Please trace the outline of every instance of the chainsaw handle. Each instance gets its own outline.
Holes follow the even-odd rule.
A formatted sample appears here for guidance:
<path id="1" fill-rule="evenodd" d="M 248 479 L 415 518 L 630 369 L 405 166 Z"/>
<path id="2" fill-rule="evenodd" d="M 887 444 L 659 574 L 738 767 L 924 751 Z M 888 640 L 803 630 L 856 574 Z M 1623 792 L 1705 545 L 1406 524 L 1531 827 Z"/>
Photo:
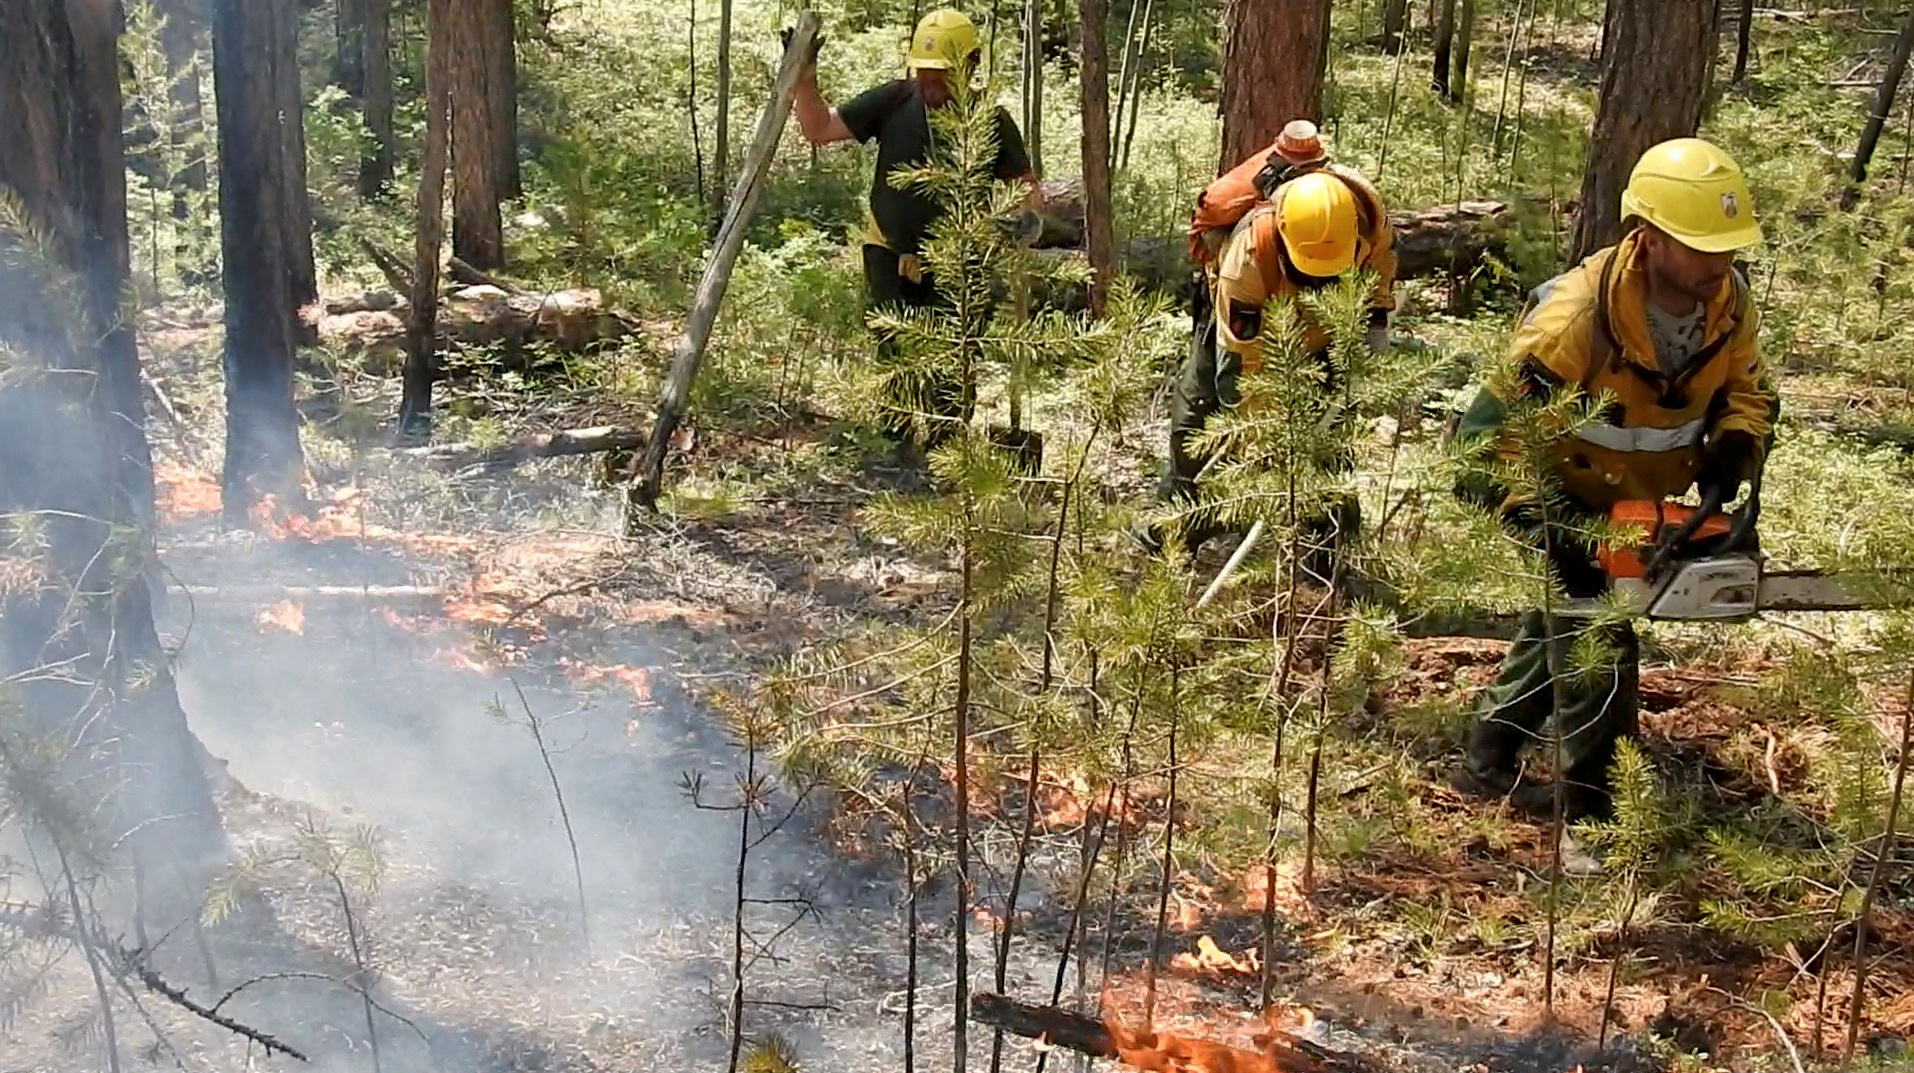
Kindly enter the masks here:
<path id="1" fill-rule="evenodd" d="M 1645 574 L 1652 577 L 1670 554 L 1692 536 L 1708 518 L 1719 512 L 1723 504 L 1724 494 L 1720 489 L 1715 489 L 1705 493 L 1698 508 L 1685 519 L 1681 525 L 1656 542 L 1643 564 Z"/>

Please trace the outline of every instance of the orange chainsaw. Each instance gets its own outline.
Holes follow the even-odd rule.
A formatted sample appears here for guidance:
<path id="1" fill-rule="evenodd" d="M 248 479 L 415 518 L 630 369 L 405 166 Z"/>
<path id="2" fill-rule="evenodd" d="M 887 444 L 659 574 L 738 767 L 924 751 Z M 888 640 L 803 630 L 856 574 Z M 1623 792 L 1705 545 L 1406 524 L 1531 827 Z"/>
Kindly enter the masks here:
<path id="1" fill-rule="evenodd" d="M 1879 609 L 1907 602 L 1886 594 L 1883 577 L 1861 578 L 1810 570 L 1770 571 L 1754 542 L 1754 527 L 1759 515 L 1760 477 L 1753 478 L 1747 504 L 1739 511 L 1723 514 L 1720 494 L 1705 496 L 1699 507 L 1656 501 L 1624 501 L 1611 509 L 1611 524 L 1644 532 L 1644 539 L 1634 546 L 1603 545 L 1597 549 L 1597 559 L 1618 594 L 1637 617 L 1677 621 L 1745 621 L 1764 611 L 1837 611 Z M 1603 600 L 1576 600 L 1569 613 L 1593 613 Z"/>

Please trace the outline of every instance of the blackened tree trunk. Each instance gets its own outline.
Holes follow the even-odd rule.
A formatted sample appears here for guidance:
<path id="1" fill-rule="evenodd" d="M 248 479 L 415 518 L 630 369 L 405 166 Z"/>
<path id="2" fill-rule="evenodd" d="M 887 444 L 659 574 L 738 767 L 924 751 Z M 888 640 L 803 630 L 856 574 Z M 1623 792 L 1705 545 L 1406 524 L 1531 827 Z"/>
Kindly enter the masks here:
<path id="1" fill-rule="evenodd" d="M 1107 0 L 1080 0 L 1080 73 L 1083 132 L 1081 151 L 1085 205 L 1086 251 L 1094 273 L 1089 290 L 1089 307 L 1093 316 L 1102 316 L 1114 267 L 1112 206 L 1111 202 L 1109 64 L 1106 34 Z"/>
<path id="2" fill-rule="evenodd" d="M 297 211 L 288 127 L 296 121 L 283 107 L 288 76 L 281 65 L 288 54 L 283 44 L 296 9 L 290 0 L 214 0 L 213 51 L 220 143 L 219 180 L 225 319 L 226 446 L 223 479 L 223 508 L 230 524 L 246 524 L 250 510 L 266 495 L 286 504 L 300 494 L 303 464 L 292 391 L 298 254 L 291 219 Z"/>
<path id="3" fill-rule="evenodd" d="M 502 198 L 511 199 L 520 196 L 522 187 L 518 155 L 518 78 L 513 0 L 485 0 L 485 12 L 488 18 L 485 35 L 487 78 L 491 111 L 490 120 L 495 137 L 494 156 L 498 172 L 497 184 Z"/>
<path id="4" fill-rule="evenodd" d="M 1431 0 L 1436 5 L 1432 13 L 1433 29 L 1433 57 L 1431 73 L 1431 87 L 1444 99 L 1453 99 L 1450 75 L 1452 48 L 1456 23 L 1456 0 Z"/>
<path id="5" fill-rule="evenodd" d="M 63 784 L 118 788 L 108 811 L 83 802 L 90 815 L 119 828 L 87 851 L 128 850 L 139 860 L 167 860 L 185 912 L 223 847 L 219 817 L 155 627 L 146 570 L 151 558 L 152 480 L 134 339 L 120 312 L 129 260 L 117 42 L 121 12 L 114 0 L 0 0 L 0 193 L 0 366 L 20 374 L 0 378 L 0 518 L 30 520 L 39 538 L 31 555 L 17 560 L 34 582 L 0 591 L 0 672 L 35 723 L 69 745 L 72 765 L 107 764 Z"/>
<path id="6" fill-rule="evenodd" d="M 400 422 L 402 433 L 417 434 L 429 430 L 436 365 L 436 327 L 440 251 L 443 240 L 444 192 L 451 134 L 451 94 L 456 25 L 452 8 L 456 0 L 430 0 L 427 15 L 426 135 L 420 167 L 414 267 L 407 332 Z"/>
<path id="7" fill-rule="evenodd" d="M 1571 261 L 1577 261 L 1621 237 L 1620 197 L 1635 163 L 1645 150 L 1663 141 L 1696 134 L 1706 100 L 1708 73 L 1717 36 L 1717 0 L 1609 0 L 1605 20 L 1600 98 L 1590 142 Z"/>
<path id="8" fill-rule="evenodd" d="M 394 165 L 394 107 L 391 59 L 391 0 L 365 0 L 363 121 L 371 137 L 371 144 L 360 162 L 358 189 L 364 199 L 382 198 L 392 178 Z"/>
<path id="9" fill-rule="evenodd" d="M 1914 10 L 1910 10 L 1904 17 L 1891 57 L 1880 82 L 1853 160 L 1850 166 L 1848 186 L 1843 191 L 1840 202 L 1842 209 L 1851 208 L 1858 201 L 1871 159 L 1876 149 L 1885 123 L 1892 110 L 1914 46 Z"/>
<path id="10" fill-rule="evenodd" d="M 1221 168 L 1227 169 L 1275 141 L 1283 126 L 1293 119 L 1304 118 L 1320 121 L 1330 9 L 1330 0 L 1291 0 L 1277 4 L 1260 0 L 1229 0 L 1225 15 L 1225 49 L 1221 103 L 1223 121 Z"/>
<path id="11" fill-rule="evenodd" d="M 468 0 L 452 5 L 449 15 L 450 102 L 452 111 L 451 156 L 453 175 L 453 254 L 482 270 L 500 269 L 505 261 L 496 152 L 498 140 L 494 130 L 484 35 L 490 20 L 483 15 L 483 3 Z"/>
<path id="12" fill-rule="evenodd" d="M 250 0 L 254 5 L 275 7 L 273 55 L 269 63 L 275 80 L 267 89 L 277 88 L 278 126 L 284 158 L 284 180 L 280 217 L 285 234 L 284 255 L 289 284 L 290 309 L 296 312 L 314 305 L 319 297 L 312 234 L 312 216 L 308 191 L 303 82 L 298 61 L 299 14 L 303 10 L 300 0 Z M 295 339 L 316 343 L 316 331 L 302 319 L 294 318 Z M 247 63 L 261 63 L 257 56 Z"/>
<path id="13" fill-rule="evenodd" d="M 364 89 L 365 68 L 364 64 L 367 0 L 335 0 L 335 45 L 334 80 L 347 94 L 356 99 L 362 96 Z"/>

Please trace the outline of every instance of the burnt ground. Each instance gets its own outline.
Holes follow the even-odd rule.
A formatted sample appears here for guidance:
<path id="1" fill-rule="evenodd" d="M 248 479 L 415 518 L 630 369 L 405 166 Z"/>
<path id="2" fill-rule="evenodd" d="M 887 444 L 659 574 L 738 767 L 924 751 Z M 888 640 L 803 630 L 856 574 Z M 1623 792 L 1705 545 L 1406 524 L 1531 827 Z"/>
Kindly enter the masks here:
<path id="1" fill-rule="evenodd" d="M 169 468 L 166 632 L 183 643 L 179 687 L 198 735 L 229 768 L 222 804 L 236 844 L 286 846 L 300 824 L 378 828 L 384 873 L 375 891 L 351 888 L 365 951 L 374 969 L 381 1068 L 484 1070 L 712 1069 L 724 1059 L 737 817 L 696 808 L 679 787 L 686 773 L 702 774 L 712 803 L 731 793 L 742 758 L 699 694 L 849 617 L 903 615 L 936 600 L 935 569 L 861 547 L 847 516 L 790 515 L 775 541 L 759 526 L 670 527 L 621 545 L 611 511 L 539 532 L 477 526 L 401 534 L 369 523 L 362 537 L 340 509 L 261 534 L 219 532 L 196 473 Z M 786 1035 L 809 1070 L 899 1069 L 905 972 L 902 869 L 831 823 L 816 802 L 752 855 L 751 896 L 803 899 L 817 910 L 782 934 L 750 971 L 750 1025 Z M 1591 1056 L 1585 1040 L 1449 1011 L 1425 993 L 1493 995 L 1497 977 L 1435 981 L 1325 973 L 1299 916 L 1281 985 L 1317 1015 L 1315 1038 L 1377 1056 L 1395 1070 L 1564 1069 Z M 348 978 L 350 945 L 333 887 L 308 865 L 262 870 L 253 908 L 208 931 L 224 989 L 253 976 L 291 972 Z M 1180 909 L 1167 953 L 1182 953 L 1160 983 L 1167 1024 L 1219 1039 L 1251 1030 L 1255 977 L 1187 963 L 1199 932 L 1234 950 L 1257 943 L 1252 915 Z M 261 982 L 224 1008 L 343 1071 L 373 1068 L 363 1007 L 342 985 L 300 977 Z M 1008 990 L 1027 998 L 1047 995 L 1069 910 L 1062 882 L 1081 830 L 1065 825 L 1046 833 L 1024 901 Z M 918 1061 L 948 1061 L 953 901 L 943 884 L 922 894 Z M 1120 1007 L 1135 996 L 1155 909 L 1141 897 L 1118 912 L 1112 936 L 1096 913 L 1084 943 L 1092 962 L 1109 956 Z M 519 688 L 542 719 L 579 844 L 592 949 L 584 950 L 569 851 L 539 751 L 520 719 Z M 980 834 L 982 898 L 1001 898 L 1015 835 L 1007 810 Z M 167 1017 L 211 1068 L 251 1068 L 239 1041 Z M 986 915 L 972 931 L 972 971 L 988 982 L 992 940 Z M 213 990 L 183 950 L 161 961 L 198 995 Z M 766 936 L 796 917 L 789 905 L 754 907 L 755 931 Z M 1035 1049 L 1011 1042 L 1005 1068 L 1034 1068 Z M 1208 888 L 1184 876 L 1178 904 L 1202 905 Z M 989 1035 L 973 1031 L 974 1062 L 987 1061 Z M 47 1043 L 22 1026 L 13 1038 L 37 1052 Z M 826 528 L 838 533 L 832 556 L 816 554 Z"/>

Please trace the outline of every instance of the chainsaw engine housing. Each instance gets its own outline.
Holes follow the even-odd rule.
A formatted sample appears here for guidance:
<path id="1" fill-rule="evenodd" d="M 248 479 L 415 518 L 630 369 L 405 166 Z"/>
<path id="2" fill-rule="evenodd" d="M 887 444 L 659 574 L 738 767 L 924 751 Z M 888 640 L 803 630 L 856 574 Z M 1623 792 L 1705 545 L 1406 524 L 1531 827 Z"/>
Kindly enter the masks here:
<path id="1" fill-rule="evenodd" d="M 1757 612 L 1762 568 L 1754 556 L 1742 554 L 1727 554 L 1677 561 L 1667 566 L 1668 575 L 1653 582 L 1635 578 L 1616 579 L 1616 587 L 1649 619 L 1685 621 L 1738 621 L 1752 618 Z"/>

